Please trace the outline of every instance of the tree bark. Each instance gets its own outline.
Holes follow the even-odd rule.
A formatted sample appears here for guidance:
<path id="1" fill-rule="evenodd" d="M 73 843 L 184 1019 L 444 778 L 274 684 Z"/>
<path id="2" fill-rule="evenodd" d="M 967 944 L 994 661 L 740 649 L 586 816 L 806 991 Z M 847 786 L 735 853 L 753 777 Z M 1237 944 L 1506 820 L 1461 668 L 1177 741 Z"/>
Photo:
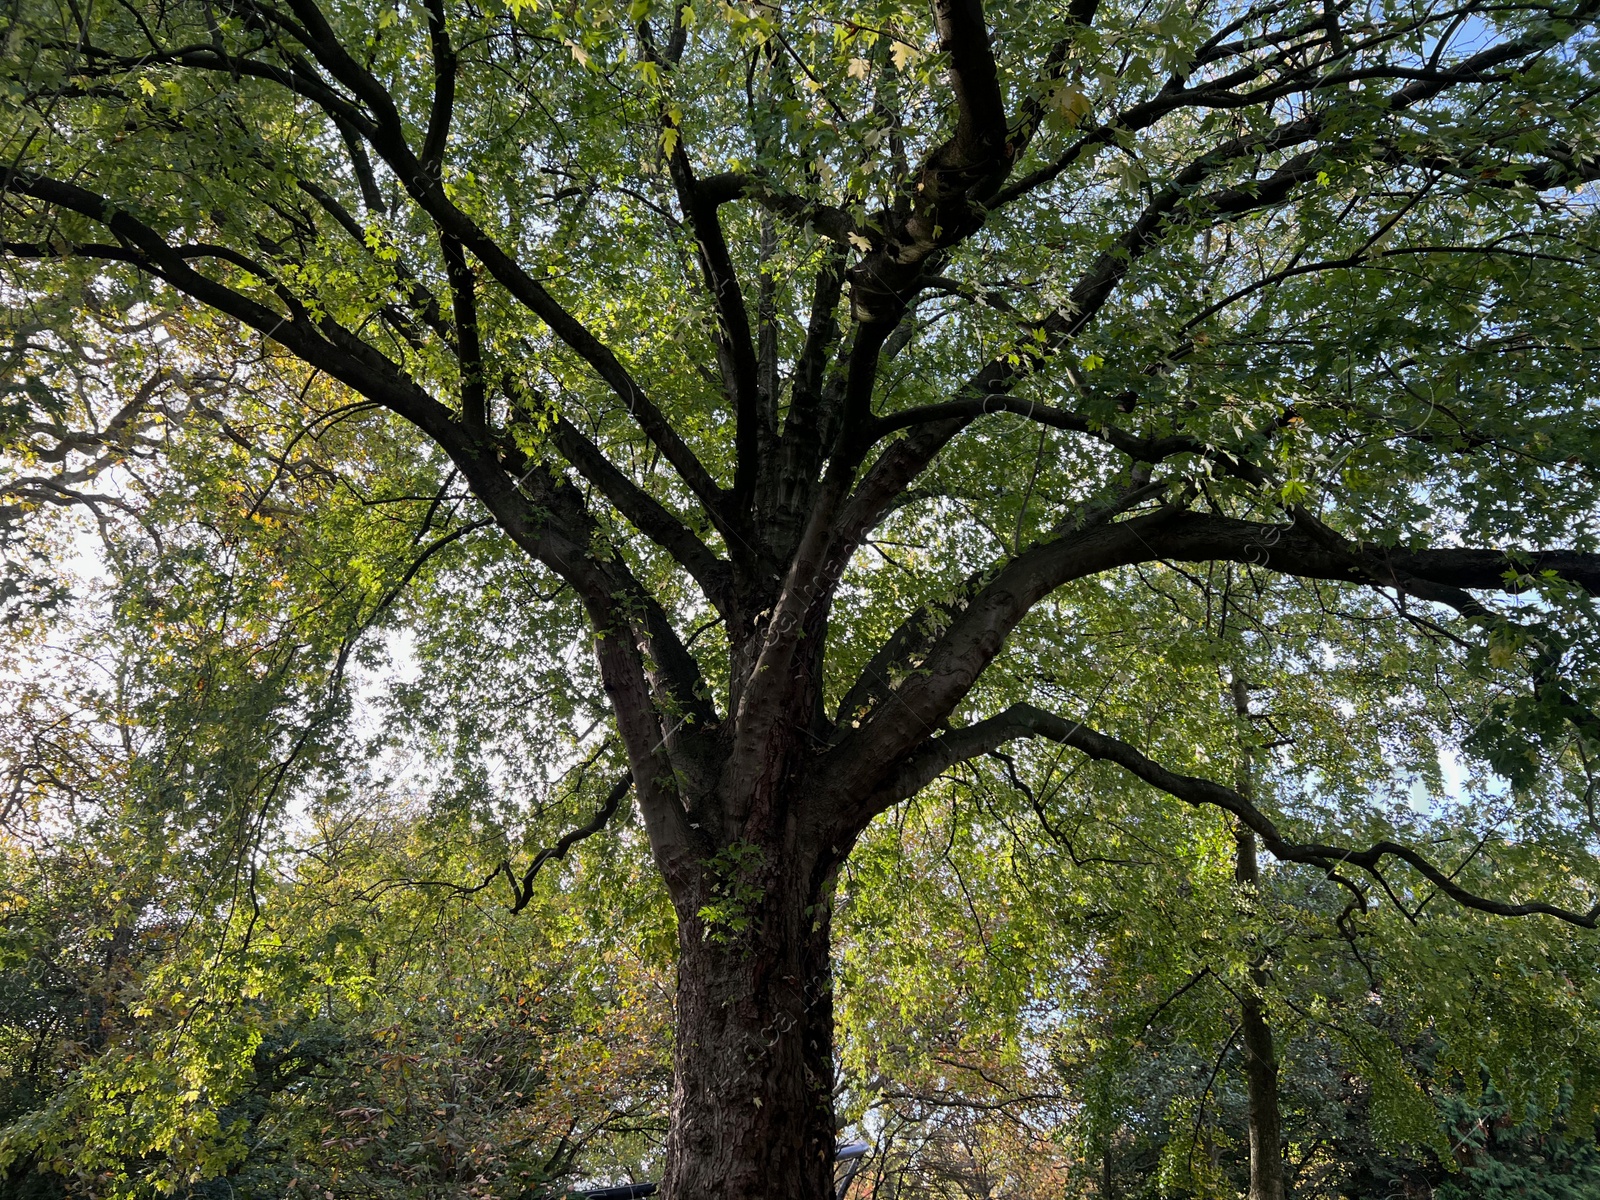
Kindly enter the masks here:
<path id="1" fill-rule="evenodd" d="M 1244 1050 L 1248 1105 L 1250 1168 L 1249 1200 L 1285 1200 L 1285 1179 L 1283 1167 L 1281 1119 L 1279 1101 L 1279 1068 L 1272 1031 L 1260 993 L 1267 981 L 1265 969 L 1258 965 L 1250 969 L 1252 987 L 1241 1000 L 1241 1040 Z M 1255 838 L 1249 830 L 1237 830 L 1236 880 L 1252 887 L 1258 880 Z"/>
<path id="2" fill-rule="evenodd" d="M 773 852 L 750 850 L 748 869 L 718 872 L 714 863 L 699 887 L 675 899 L 679 920 L 675 1071 L 664 1187 L 665 1200 L 832 1200 L 835 1141 L 833 1098 L 833 1015 L 830 946 L 831 877 L 820 881 L 788 877 L 799 872 L 763 869 Z M 751 889 L 750 911 L 740 911 L 740 880 Z"/>
<path id="3" fill-rule="evenodd" d="M 1279 1068 L 1272 1029 L 1268 1021 L 1262 996 L 1268 977 L 1260 957 L 1250 968 L 1250 988 L 1242 995 L 1240 1034 L 1244 1051 L 1248 1106 L 1248 1134 L 1250 1161 L 1249 1200 L 1286 1200 L 1279 1098 Z M 1253 894 L 1260 884 L 1255 834 L 1241 825 L 1235 829 L 1236 849 L 1235 878 L 1241 889 Z M 1253 746 L 1247 732 L 1244 736 L 1236 785 L 1241 794 L 1253 800 Z M 1248 684 L 1243 673 L 1235 669 L 1232 687 L 1235 709 L 1242 722 L 1249 718 Z"/>

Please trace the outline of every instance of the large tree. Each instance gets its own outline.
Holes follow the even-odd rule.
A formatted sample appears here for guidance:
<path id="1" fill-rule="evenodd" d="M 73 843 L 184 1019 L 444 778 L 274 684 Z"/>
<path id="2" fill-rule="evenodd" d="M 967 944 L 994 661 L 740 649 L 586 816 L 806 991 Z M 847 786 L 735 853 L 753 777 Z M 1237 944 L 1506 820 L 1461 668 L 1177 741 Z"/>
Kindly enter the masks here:
<path id="1" fill-rule="evenodd" d="M 1584 787 L 1540 806 L 1537 827 L 1574 851 L 1534 894 L 1495 891 L 1488 834 L 1466 864 L 1382 837 L 1377 815 L 1341 831 L 1327 804 L 1269 813 L 1259 778 L 1207 778 L 1185 731 L 1245 719 L 1207 689 L 1112 735 L 1095 729 L 1096 705 L 1127 677 L 1073 623 L 1132 577 L 1222 563 L 1279 588 L 1277 606 L 1364 628 L 1374 594 L 1434 641 L 1433 682 L 1474 679 L 1461 730 L 1519 789 L 1586 774 L 1595 743 L 1587 598 L 1597 592 L 1594 308 L 1595 4 L 1341 2 L 871 5 L 607 4 L 432 0 L 399 7 L 344 0 L 16 0 L 4 19 L 3 239 L 13 338 L 7 429 L 25 461 L 6 486 L 16 504 L 116 505 L 130 463 L 159 454 L 175 422 L 217 416 L 229 391 L 301 369 L 283 403 L 328 402 L 281 446 L 272 488 L 303 480 L 301 443 L 336 421 L 367 421 L 373 445 L 347 454 L 344 470 L 421 477 L 415 566 L 481 520 L 561 584 L 553 599 L 530 581 L 523 604 L 579 604 L 634 796 L 678 920 L 677 1040 L 665 1190 L 673 1198 L 828 1196 L 834 1135 L 829 908 L 836 875 L 866 824 L 958 763 L 1036 738 L 1112 764 L 1182 801 L 1219 810 L 1276 858 L 1378 883 L 1403 904 L 1428 887 L 1487 912 L 1596 924 Z M 173 347 L 218 318 L 212 353 L 261 338 L 269 353 L 209 377 Z M 1317 783 L 1316 751 L 1263 736 L 1278 771 Z M 109 360 L 71 353 L 111 310 L 124 340 Z M 1064 659 L 1093 665 L 1101 692 L 1059 686 Z M 600 829 L 622 802 L 623 779 L 584 829 Z M 1399 670 L 1371 685 L 1399 696 L 1416 683 Z M 1292 672 L 1337 652 L 1313 637 Z M 1512 822 L 1500 839 L 1525 855 L 1528 830 Z M 1257 1191 L 1278 1188 L 1265 1144 Z M 482 515 L 459 515 L 460 484 Z"/>

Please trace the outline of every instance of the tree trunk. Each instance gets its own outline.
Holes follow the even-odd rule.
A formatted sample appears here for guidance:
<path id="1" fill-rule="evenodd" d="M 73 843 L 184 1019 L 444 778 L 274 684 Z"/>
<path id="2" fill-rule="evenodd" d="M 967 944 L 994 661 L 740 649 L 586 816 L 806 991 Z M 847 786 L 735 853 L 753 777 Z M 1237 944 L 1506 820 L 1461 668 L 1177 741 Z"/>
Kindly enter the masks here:
<path id="1" fill-rule="evenodd" d="M 678 898 L 679 938 L 674 1086 L 664 1188 L 665 1200 L 831 1200 L 834 1156 L 832 979 L 829 955 L 831 882 L 786 881 L 757 870 L 767 886 L 750 901 L 751 912 L 739 911 L 740 892 L 711 873 L 699 897 Z"/>
<path id="2" fill-rule="evenodd" d="M 1273 1035 L 1260 994 L 1267 981 L 1265 970 L 1257 964 L 1250 971 L 1253 990 L 1245 992 L 1241 1004 L 1241 1039 L 1244 1050 L 1248 1105 L 1250 1168 L 1249 1200 L 1284 1200 L 1285 1194 L 1278 1084 L 1279 1070 Z M 1237 832 L 1236 880 L 1253 888 L 1259 880 L 1254 833 L 1241 828 Z"/>
<path id="3" fill-rule="evenodd" d="M 1267 1020 L 1262 994 L 1268 979 L 1260 958 L 1250 968 L 1251 989 L 1246 991 L 1241 1002 L 1241 1039 L 1244 1050 L 1248 1105 L 1250 1169 L 1249 1200 L 1286 1200 L 1278 1087 L 1279 1069 L 1271 1027 Z M 1253 895 L 1260 884 L 1255 834 L 1241 825 L 1235 829 L 1236 847 L 1235 881 Z M 1242 730 L 1239 766 L 1235 781 L 1236 791 L 1253 800 L 1254 747 L 1247 730 Z M 1236 668 L 1231 688 L 1236 712 L 1243 722 L 1249 718 L 1249 687 L 1243 672 Z"/>

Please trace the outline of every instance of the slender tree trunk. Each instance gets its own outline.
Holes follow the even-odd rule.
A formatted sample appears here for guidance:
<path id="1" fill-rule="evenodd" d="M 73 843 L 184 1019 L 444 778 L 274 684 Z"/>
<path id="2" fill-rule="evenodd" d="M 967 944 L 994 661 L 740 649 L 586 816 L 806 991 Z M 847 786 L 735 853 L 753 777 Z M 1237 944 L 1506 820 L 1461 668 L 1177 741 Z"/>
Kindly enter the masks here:
<path id="1" fill-rule="evenodd" d="M 1279 1097 L 1279 1068 L 1272 1031 L 1259 993 L 1266 983 L 1266 972 L 1258 965 L 1250 970 L 1253 990 L 1246 992 L 1241 1003 L 1241 1041 L 1244 1048 L 1248 1104 L 1250 1167 L 1249 1200 L 1284 1200 L 1285 1194 Z M 1236 880 L 1252 886 L 1258 881 L 1255 836 L 1249 830 L 1237 830 Z"/>
<path id="2" fill-rule="evenodd" d="M 1250 969 L 1251 988 L 1245 992 L 1241 1004 L 1241 1040 L 1244 1050 L 1248 1105 L 1250 1169 L 1249 1200 L 1286 1200 L 1279 1093 L 1279 1068 L 1272 1030 L 1267 1020 L 1262 996 L 1268 977 L 1259 959 Z M 1255 834 L 1241 825 L 1235 829 L 1236 847 L 1235 880 L 1252 894 L 1260 884 Z M 1253 798 L 1253 745 L 1245 736 L 1235 788 L 1247 798 Z M 1248 684 L 1242 672 L 1235 669 L 1232 689 L 1235 709 L 1242 721 L 1249 716 Z"/>
<path id="3" fill-rule="evenodd" d="M 741 912 L 737 887 L 707 887 L 701 897 L 678 898 L 679 940 L 674 1088 L 664 1190 L 665 1200 L 825 1200 L 832 1196 L 834 1150 L 832 982 L 829 955 L 831 885 L 769 878 L 766 893 Z"/>

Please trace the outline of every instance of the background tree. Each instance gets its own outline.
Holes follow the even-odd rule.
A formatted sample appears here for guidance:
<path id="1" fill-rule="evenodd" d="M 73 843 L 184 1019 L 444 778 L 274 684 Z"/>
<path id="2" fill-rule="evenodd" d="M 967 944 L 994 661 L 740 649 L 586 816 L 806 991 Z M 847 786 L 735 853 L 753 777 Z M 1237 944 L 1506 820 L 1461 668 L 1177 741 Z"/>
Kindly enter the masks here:
<path id="1" fill-rule="evenodd" d="M 1237 1197 L 1250 1187 L 1252 1117 L 1239 1001 L 1265 961 L 1267 985 L 1258 992 L 1278 1050 L 1283 1173 L 1292 1196 L 1369 1198 L 1411 1193 L 1491 1194 L 1497 1177 L 1551 1190 L 1578 1187 L 1595 1160 L 1593 942 L 1586 932 L 1556 929 L 1528 940 L 1523 928 L 1426 905 L 1414 924 L 1390 907 L 1355 910 L 1345 889 L 1308 871 L 1266 865 L 1244 919 L 1226 824 L 1204 814 L 1175 812 L 1081 772 L 1030 773 L 1019 755 L 1015 775 L 1001 762 L 934 789 L 866 833 L 840 885 L 841 1024 L 846 1086 L 841 1108 L 874 1136 L 867 1195 Z M 1417 838 L 1450 834 L 1418 824 Z"/>
<path id="2" fill-rule="evenodd" d="M 204 604 L 176 614 L 155 640 L 142 619 L 80 624 L 93 596 L 52 612 L 53 642 L 9 658 L 4 690 L 8 753 L 24 785 L 0 835 L 0 1194 L 9 1200 L 174 1195 L 188 1197 L 513 1197 L 547 1193 L 591 1165 L 622 1174 L 656 1155 L 670 1079 L 670 914 L 636 833 L 593 843 L 581 867 L 510 915 L 502 903 L 437 885 L 476 869 L 488 830 L 460 805 L 438 804 L 348 757 L 333 785 L 327 754 L 298 756 L 313 778 L 297 792 L 311 798 L 284 829 L 256 830 L 260 781 L 281 778 L 282 766 L 248 733 L 295 709 L 266 668 L 282 657 Z M 561 786 L 592 804 L 595 774 L 576 771 Z M 630 916 L 623 936 L 609 925 L 622 912 Z"/>
<path id="3" fill-rule="evenodd" d="M 1590 300 L 1595 209 L 1577 190 L 1594 175 L 1592 7 L 1307 4 L 801 7 L 421 3 L 413 8 L 240 0 L 219 4 L 17 5 L 6 17 L 4 228 L 14 329 L 8 426 L 21 465 L 7 488 L 20 504 L 113 505 L 168 438 L 167 371 L 193 382 L 211 346 L 258 335 L 257 355 L 206 403 L 207 420 L 245 454 L 271 445 L 281 464 L 262 481 L 219 462 L 177 462 L 180 500 L 231 524 L 281 523 L 279 553 L 229 565 L 253 605 L 351 604 L 346 631 L 388 609 L 435 555 L 477 533 L 492 551 L 433 592 L 440 612 L 512 612 L 452 682 L 475 694 L 550 664 L 557 724 L 594 707 L 611 723 L 677 924 L 676 1062 L 665 1172 L 668 1196 L 826 1196 L 835 1126 L 830 907 L 839 871 L 868 823 L 958 764 L 1023 738 L 1053 741 L 1250 829 L 1265 852 L 1415 905 L 1427 887 L 1487 912 L 1596 924 L 1590 809 L 1594 467 Z M 1173 587 L 1194 565 L 1229 563 L 1295 582 L 1284 603 L 1351 631 L 1278 664 L 1290 673 L 1363 658 L 1364 596 L 1380 595 L 1429 642 L 1439 688 L 1463 696 L 1454 735 L 1518 789 L 1459 855 L 1401 842 L 1383 809 L 1325 792 L 1320 725 L 1278 745 L 1271 809 L 1218 780 L 1196 748 L 1238 713 L 1175 688 L 1183 672 L 1127 673 L 1124 644 L 1077 619 L 1140 577 Z M 1164 680 L 1171 707 L 1101 733 L 1119 699 Z M 349 638 L 283 647 L 296 672 L 345 663 Z M 1373 682 L 1370 719 L 1386 721 L 1414 684 L 1409 665 Z M 366 536 L 406 566 L 393 586 L 371 590 Z M 121 331 L 114 358 L 85 370 L 80 348 L 109 323 Z M 512 776 L 475 750 L 474 798 L 485 801 Z M 269 419 L 241 428 L 226 409 L 237 389 Z M 594 643 L 592 669 L 561 649 L 581 627 Z M 579 834 L 620 808 L 621 776 Z M 508 860 L 500 876 L 522 906 L 530 886 Z M 305 686 L 305 721 L 339 697 Z M 329 509 L 347 517 L 342 538 L 315 535 Z"/>

